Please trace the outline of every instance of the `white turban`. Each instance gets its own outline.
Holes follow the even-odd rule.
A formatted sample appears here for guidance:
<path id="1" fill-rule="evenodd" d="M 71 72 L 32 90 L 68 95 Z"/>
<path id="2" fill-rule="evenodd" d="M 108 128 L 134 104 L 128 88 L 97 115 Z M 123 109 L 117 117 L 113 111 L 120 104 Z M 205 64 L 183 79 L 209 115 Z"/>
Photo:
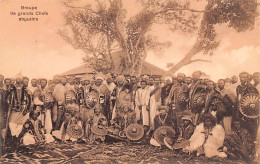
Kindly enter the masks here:
<path id="1" fill-rule="evenodd" d="M 170 80 L 170 82 L 172 82 L 172 78 L 170 76 L 166 76 L 164 79 L 165 81 Z"/>

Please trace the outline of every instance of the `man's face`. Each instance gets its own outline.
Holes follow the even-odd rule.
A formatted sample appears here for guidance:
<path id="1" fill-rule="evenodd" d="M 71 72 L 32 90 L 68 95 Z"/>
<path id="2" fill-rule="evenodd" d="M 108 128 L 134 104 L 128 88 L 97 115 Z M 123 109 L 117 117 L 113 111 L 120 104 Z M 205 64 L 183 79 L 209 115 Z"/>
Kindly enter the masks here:
<path id="1" fill-rule="evenodd" d="M 112 83 L 112 79 L 111 78 L 107 78 L 106 80 L 107 84 L 108 84 Z"/>
<path id="2" fill-rule="evenodd" d="M 204 127 L 208 128 L 212 127 L 212 121 L 210 119 L 206 119 L 204 122 Z"/>
<path id="3" fill-rule="evenodd" d="M 43 88 L 45 88 L 47 84 L 47 81 L 45 80 L 41 80 L 40 82 L 40 86 Z"/>
<path id="4" fill-rule="evenodd" d="M 34 87 L 38 86 L 37 85 L 37 80 L 33 79 L 32 81 L 31 79 L 31 85 Z"/>
<path id="5" fill-rule="evenodd" d="M 13 84 L 14 85 L 16 81 L 15 79 L 11 79 L 11 84 Z"/>
<path id="6" fill-rule="evenodd" d="M 90 80 L 85 80 L 84 83 L 86 86 L 89 85 L 90 85 Z"/>
<path id="7" fill-rule="evenodd" d="M 5 85 L 8 86 L 12 85 L 11 84 L 11 80 L 10 79 L 6 79 L 5 81 Z"/>
<path id="8" fill-rule="evenodd" d="M 70 85 L 74 85 L 74 79 L 70 79 L 69 83 Z"/>
<path id="9" fill-rule="evenodd" d="M 224 89 L 225 84 L 224 80 L 219 80 L 218 82 L 218 86 L 221 90 Z"/>
<path id="10" fill-rule="evenodd" d="M 80 84 L 83 86 L 85 86 L 85 81 L 80 81 Z"/>
<path id="11" fill-rule="evenodd" d="M 144 82 L 141 82 L 141 87 L 143 90 L 146 86 L 146 82 L 142 81 Z"/>
<path id="12" fill-rule="evenodd" d="M 154 80 L 155 85 L 159 85 L 160 83 L 160 79 L 159 78 L 155 78 L 155 82 Z"/>
<path id="13" fill-rule="evenodd" d="M 191 78 L 190 77 L 186 77 L 185 79 L 185 83 L 188 84 L 192 83 L 191 82 Z"/>
<path id="14" fill-rule="evenodd" d="M 183 122 L 183 123 L 186 127 L 190 122 L 190 120 L 184 119 Z"/>
<path id="15" fill-rule="evenodd" d="M 101 111 L 101 108 L 99 107 L 97 107 L 94 109 L 94 113 L 97 115 L 99 115 Z"/>
<path id="16" fill-rule="evenodd" d="M 117 82 L 118 86 L 123 86 L 124 83 L 125 82 L 120 80 Z"/>
<path id="17" fill-rule="evenodd" d="M 130 81 L 132 84 L 136 84 L 137 83 L 137 79 L 135 77 L 131 77 Z"/>
<path id="18" fill-rule="evenodd" d="M 195 83 L 199 78 L 200 77 L 199 74 L 195 74 L 197 73 L 193 74 L 192 75 L 192 79 Z"/>
<path id="19" fill-rule="evenodd" d="M 102 80 L 101 79 L 97 79 L 95 82 L 96 87 L 97 86 L 100 86 L 102 84 Z"/>
<path id="20" fill-rule="evenodd" d="M 66 85 L 67 81 L 67 78 L 62 78 L 61 80 L 61 84 L 64 85 Z"/>
<path id="21" fill-rule="evenodd" d="M 241 74 L 239 77 L 241 84 L 245 84 L 246 83 L 248 79 L 248 75 L 246 74 Z"/>
<path id="22" fill-rule="evenodd" d="M 208 81 L 207 84 L 206 88 L 207 86 L 207 90 L 211 90 L 214 89 L 214 83 L 212 81 Z"/>
<path id="23" fill-rule="evenodd" d="M 255 83 L 259 83 L 260 81 L 260 73 L 257 73 L 253 75 L 253 80 Z"/>
<path id="24" fill-rule="evenodd" d="M 58 78 L 54 78 L 53 81 L 54 84 L 56 84 L 60 83 L 61 80 Z"/>
<path id="25" fill-rule="evenodd" d="M 236 76 L 232 76 L 231 79 L 231 83 L 234 84 L 238 82 L 238 77 Z"/>
<path id="26" fill-rule="evenodd" d="M 0 82 L 2 85 L 4 81 L 4 77 L 2 76 L 0 76 Z"/>
<path id="27" fill-rule="evenodd" d="M 177 77 L 177 81 L 180 83 L 184 81 L 185 77 L 185 75 L 181 73 L 182 74 L 178 74 Z"/>
<path id="28" fill-rule="evenodd" d="M 16 78 L 16 84 L 21 84 L 22 82 L 22 78 Z"/>
<path id="29" fill-rule="evenodd" d="M 151 86 L 154 85 L 154 79 L 153 78 L 149 78 L 149 83 Z"/>
<path id="30" fill-rule="evenodd" d="M 29 83 L 29 79 L 25 78 L 24 80 L 23 78 L 23 85 L 26 87 L 28 87 Z"/>
<path id="31" fill-rule="evenodd" d="M 168 78 L 165 82 L 167 84 L 171 84 L 171 82 Z"/>
<path id="32" fill-rule="evenodd" d="M 241 129 L 241 123 L 239 121 L 235 121 L 233 124 L 235 130 L 237 130 Z"/>

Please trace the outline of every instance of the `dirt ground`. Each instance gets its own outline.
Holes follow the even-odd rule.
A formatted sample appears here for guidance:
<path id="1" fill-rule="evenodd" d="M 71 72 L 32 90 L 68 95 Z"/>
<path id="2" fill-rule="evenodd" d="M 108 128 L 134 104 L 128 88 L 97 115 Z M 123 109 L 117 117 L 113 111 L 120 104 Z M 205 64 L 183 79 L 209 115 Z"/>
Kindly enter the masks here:
<path id="1" fill-rule="evenodd" d="M 0 160 L 1 163 L 56 163 L 74 164 L 93 163 L 141 163 L 139 164 L 146 163 L 181 163 L 228 163 L 232 164 L 243 163 L 254 163 L 252 162 L 248 162 L 235 160 L 215 158 L 209 159 L 203 156 L 199 157 L 196 157 L 192 155 L 182 154 L 172 151 L 165 147 L 155 147 L 148 145 L 133 143 L 123 142 L 109 143 L 105 143 L 94 145 L 90 145 L 82 143 L 60 143 L 56 142 L 52 143 L 43 145 L 39 145 L 31 147 L 22 147 L 15 153 L 10 152 L 1 157 Z"/>

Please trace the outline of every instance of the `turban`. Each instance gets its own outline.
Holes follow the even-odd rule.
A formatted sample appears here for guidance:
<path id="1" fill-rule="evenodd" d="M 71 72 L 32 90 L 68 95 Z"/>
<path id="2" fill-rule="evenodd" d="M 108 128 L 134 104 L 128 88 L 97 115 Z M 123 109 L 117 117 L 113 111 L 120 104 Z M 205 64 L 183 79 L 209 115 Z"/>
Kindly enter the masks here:
<path id="1" fill-rule="evenodd" d="M 112 78 L 112 76 L 109 72 L 107 75 L 106 73 L 106 79 L 111 78 Z"/>
<path id="2" fill-rule="evenodd" d="M 89 80 L 89 82 L 92 78 L 92 76 L 88 75 L 85 76 L 84 75 L 80 81 L 82 81 Z"/>
<path id="3" fill-rule="evenodd" d="M 20 73 L 16 75 L 15 78 L 17 79 L 18 78 L 22 79 L 23 77 L 24 76 Z"/>
<path id="4" fill-rule="evenodd" d="M 104 75 L 102 74 L 96 74 L 95 76 L 95 80 L 102 80 L 103 82 L 104 78 Z"/>
<path id="5" fill-rule="evenodd" d="M 170 80 L 172 83 L 172 78 L 170 76 L 166 76 L 164 79 L 166 80 L 164 81 Z"/>
<path id="6" fill-rule="evenodd" d="M 119 75 L 116 79 L 117 83 L 119 81 L 123 81 L 124 82 L 125 81 L 125 77 L 123 75 Z"/>

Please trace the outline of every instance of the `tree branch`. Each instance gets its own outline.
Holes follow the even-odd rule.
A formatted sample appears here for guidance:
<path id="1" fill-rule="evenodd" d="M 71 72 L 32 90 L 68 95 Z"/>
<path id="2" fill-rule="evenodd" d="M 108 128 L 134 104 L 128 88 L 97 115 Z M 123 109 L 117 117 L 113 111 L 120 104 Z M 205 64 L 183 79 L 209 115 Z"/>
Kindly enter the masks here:
<path id="1" fill-rule="evenodd" d="M 193 60 L 189 60 L 186 65 L 196 62 L 213 62 L 209 60 L 199 59 L 195 59 Z"/>

